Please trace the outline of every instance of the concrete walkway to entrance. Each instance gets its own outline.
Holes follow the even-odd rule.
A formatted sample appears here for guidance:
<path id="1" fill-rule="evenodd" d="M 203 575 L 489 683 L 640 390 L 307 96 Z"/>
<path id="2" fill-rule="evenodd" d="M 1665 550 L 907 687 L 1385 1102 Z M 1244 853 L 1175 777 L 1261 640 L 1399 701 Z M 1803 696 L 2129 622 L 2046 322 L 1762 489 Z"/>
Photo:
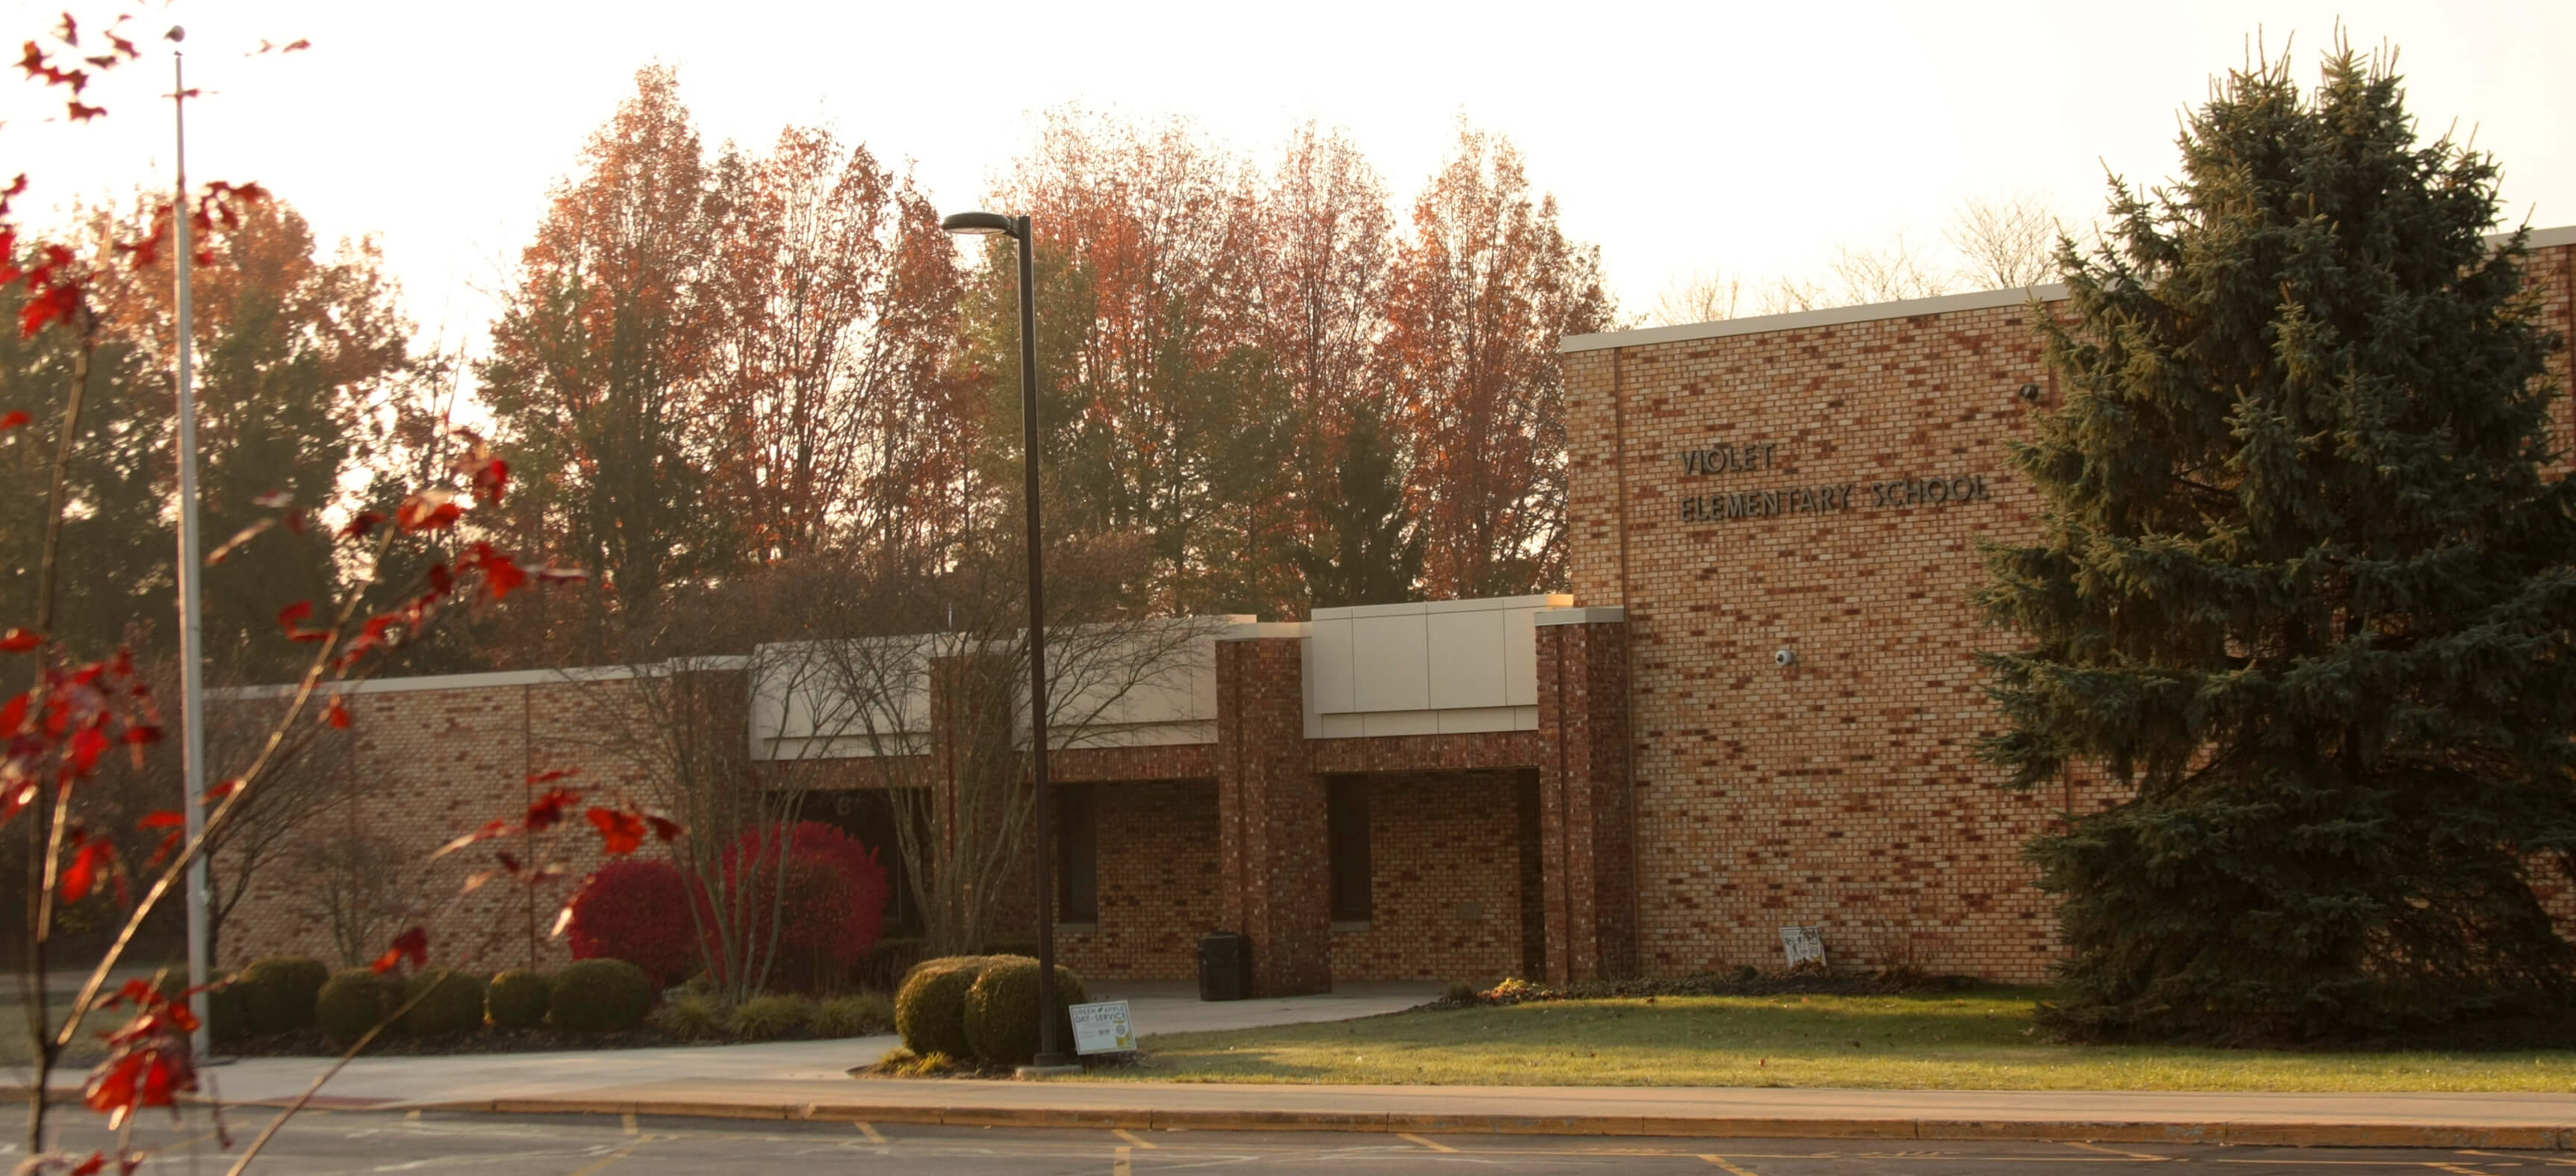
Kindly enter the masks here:
<path id="1" fill-rule="evenodd" d="M 315 1105 L 353 1107 L 542 1098 L 601 1087 L 642 1082 L 687 1085 L 773 1081 L 851 1084 L 847 1070 L 874 1062 L 899 1042 L 886 1035 L 838 1040 L 569 1052 L 358 1058 L 325 1086 Z M 1202 1003 L 1193 986 L 1181 983 L 1104 981 L 1092 995 L 1095 1000 L 1128 1000 L 1139 1035 L 1343 1020 L 1401 1011 L 1437 997 L 1439 985 L 1421 983 L 1362 983 L 1323 995 Z M 302 1093 L 328 1063 L 327 1058 L 249 1058 L 205 1070 L 211 1094 L 229 1103 L 289 1100 Z M 0 1071 L 0 1082 L 25 1083 L 26 1073 Z M 77 1072 L 56 1077 L 57 1086 L 76 1086 L 82 1076 Z"/>

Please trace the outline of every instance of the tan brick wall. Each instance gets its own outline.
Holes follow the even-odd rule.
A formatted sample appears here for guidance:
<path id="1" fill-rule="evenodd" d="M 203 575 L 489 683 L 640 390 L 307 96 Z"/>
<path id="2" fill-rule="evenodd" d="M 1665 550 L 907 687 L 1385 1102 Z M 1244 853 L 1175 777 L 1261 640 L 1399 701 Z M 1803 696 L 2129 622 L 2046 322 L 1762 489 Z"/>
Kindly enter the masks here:
<path id="1" fill-rule="evenodd" d="M 494 849 L 525 847 L 492 842 L 431 862 L 440 845 L 493 819 L 519 817 L 536 794 L 526 780 L 533 772 L 570 768 L 580 773 L 564 783 L 597 797 L 634 792 L 638 783 L 599 740 L 619 724 L 603 710 L 631 705 L 631 682 L 605 682 L 364 693 L 348 696 L 347 801 L 306 821 L 303 834 L 380 850 L 380 865 L 403 909 L 386 920 L 383 938 L 414 923 L 429 930 L 433 963 L 488 971 L 521 966 L 553 967 L 569 960 L 563 942 L 550 934 L 556 913 L 583 876 L 603 862 L 595 835 L 578 819 L 541 843 L 542 860 L 566 865 L 567 878 L 535 889 L 501 879 L 464 894 L 467 877 L 492 865 Z M 316 872 L 287 859 L 255 873 L 251 892 L 226 922 L 217 966 L 232 969 L 269 954 L 309 954 L 336 964 L 344 962 L 331 927 L 332 892 Z"/>
<path id="2" fill-rule="evenodd" d="M 2018 852 L 2062 807 L 2093 808 L 2111 800 L 2099 786 L 2016 794 L 1975 750 L 1997 726 L 1972 655 L 2005 639 L 1982 626 L 1966 597 L 1982 580 L 1979 543 L 2024 541 L 2034 533 L 2035 493 L 2010 471 L 2004 445 L 2024 432 L 2032 406 L 2016 394 L 2029 381 L 2055 397 L 2022 305 L 1567 354 L 1573 587 L 1580 605 L 1627 604 L 1633 652 L 1642 968 L 1665 975 L 1781 959 L 1779 926 L 1818 923 L 1837 962 L 1910 962 L 1938 971 L 2038 980 L 2058 953 L 2050 907 Z M 2532 288 L 2566 331 L 2576 250 L 2556 247 L 2537 260 Z M 1687 499 L 1757 490 L 1784 491 L 1777 513 L 1717 519 Z M 1912 479 L 1983 478 L 1971 501 L 1909 502 Z M 1731 472 L 1691 472 L 1685 453 L 1764 445 L 1762 461 L 1705 463 Z M 1781 648 L 1797 653 L 1793 668 L 1772 663 Z M 1900 483 L 1895 504 L 1872 484 Z M 1798 488 L 1834 488 L 1803 502 Z"/>

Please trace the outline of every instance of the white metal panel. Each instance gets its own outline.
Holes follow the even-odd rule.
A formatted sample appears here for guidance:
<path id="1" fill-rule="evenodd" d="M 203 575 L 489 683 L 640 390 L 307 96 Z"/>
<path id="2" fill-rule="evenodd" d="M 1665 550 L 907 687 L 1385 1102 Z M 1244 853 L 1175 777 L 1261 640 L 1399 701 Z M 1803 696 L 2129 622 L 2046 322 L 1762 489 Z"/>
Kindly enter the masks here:
<path id="1" fill-rule="evenodd" d="M 1508 608 L 1504 615 L 1504 670 L 1505 704 L 1512 706 L 1536 706 L 1537 697 L 1535 620 L 1538 612 L 1537 606 Z"/>
<path id="2" fill-rule="evenodd" d="M 1493 707 L 1506 705 L 1506 663 L 1505 609 L 1434 611 L 1426 615 L 1428 707 L 1438 710 Z"/>
<path id="3" fill-rule="evenodd" d="M 1370 737 L 1435 734 L 1438 730 L 1435 712 L 1417 709 L 1402 711 L 1379 711 L 1365 712 L 1360 716 L 1363 721 L 1363 734 Z"/>
<path id="4" fill-rule="evenodd" d="M 1514 707 L 1490 707 L 1435 710 L 1438 734 L 1460 733 L 1501 732 L 1514 729 Z"/>
<path id="5" fill-rule="evenodd" d="M 1323 714 L 1319 716 L 1318 736 L 1326 738 L 1350 738 L 1361 737 L 1367 734 L 1365 716 L 1353 713 Z"/>
<path id="6" fill-rule="evenodd" d="M 1307 690 L 1317 710 L 1325 714 L 1350 712 L 1357 709 L 1354 692 L 1353 621 L 1346 618 L 1314 620 L 1309 643 L 1311 675 L 1308 680 Z"/>
<path id="7" fill-rule="evenodd" d="M 1419 613 L 1356 617 L 1352 619 L 1353 709 L 1365 712 L 1429 709 L 1426 615 Z"/>

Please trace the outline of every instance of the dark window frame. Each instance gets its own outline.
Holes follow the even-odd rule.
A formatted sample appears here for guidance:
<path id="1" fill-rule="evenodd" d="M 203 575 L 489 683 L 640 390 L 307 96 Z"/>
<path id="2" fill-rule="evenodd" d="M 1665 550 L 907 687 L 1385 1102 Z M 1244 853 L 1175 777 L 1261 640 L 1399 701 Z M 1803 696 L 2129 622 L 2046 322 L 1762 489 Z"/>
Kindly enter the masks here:
<path id="1" fill-rule="evenodd" d="M 1057 891 L 1059 923 L 1097 923 L 1099 916 L 1098 891 L 1098 822 L 1097 799 L 1093 784 L 1056 785 L 1054 830 L 1057 843 Z"/>

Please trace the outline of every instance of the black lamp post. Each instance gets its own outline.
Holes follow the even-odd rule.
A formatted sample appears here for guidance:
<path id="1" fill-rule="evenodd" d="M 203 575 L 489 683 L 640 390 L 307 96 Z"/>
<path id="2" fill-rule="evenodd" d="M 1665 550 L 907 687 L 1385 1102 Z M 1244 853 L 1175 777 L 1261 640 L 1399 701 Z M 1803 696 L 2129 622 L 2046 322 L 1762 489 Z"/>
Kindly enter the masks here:
<path id="1" fill-rule="evenodd" d="M 1048 761 L 1048 699 L 1046 682 L 1040 505 L 1038 406 L 1034 328 L 1033 249 L 1030 218 L 978 211 L 953 214 L 942 220 L 943 230 L 957 234 L 1011 236 L 1017 243 L 1027 549 L 1032 776 L 1035 793 L 1033 828 L 1037 859 L 1039 1047 L 1032 1070 L 1070 1069 L 1076 1063 L 1063 1049 L 1055 1016 L 1053 848 Z"/>

